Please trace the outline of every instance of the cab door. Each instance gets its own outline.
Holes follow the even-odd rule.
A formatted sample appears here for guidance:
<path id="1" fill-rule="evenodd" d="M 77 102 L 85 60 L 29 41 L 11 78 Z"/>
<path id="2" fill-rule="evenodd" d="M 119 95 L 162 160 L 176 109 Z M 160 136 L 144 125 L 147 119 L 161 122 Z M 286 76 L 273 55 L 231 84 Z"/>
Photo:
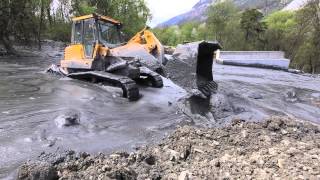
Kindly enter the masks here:
<path id="1" fill-rule="evenodd" d="M 88 20 L 84 20 L 83 25 L 83 44 L 85 52 L 85 57 L 91 59 L 93 58 L 93 55 L 95 46 L 96 38 L 95 33 L 96 35 L 96 28 L 95 21 L 94 19 L 90 19 Z"/>

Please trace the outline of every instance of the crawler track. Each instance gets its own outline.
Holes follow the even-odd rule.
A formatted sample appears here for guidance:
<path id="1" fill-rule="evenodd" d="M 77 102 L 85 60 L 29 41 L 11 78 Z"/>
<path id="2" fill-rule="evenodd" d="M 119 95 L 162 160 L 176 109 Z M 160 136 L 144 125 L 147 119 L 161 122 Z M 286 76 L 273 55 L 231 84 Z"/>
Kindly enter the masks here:
<path id="1" fill-rule="evenodd" d="M 122 88 L 123 92 L 123 97 L 127 98 L 132 101 L 138 100 L 140 96 L 138 87 L 137 86 L 135 81 L 127 77 L 113 74 L 105 72 L 99 71 L 89 71 L 87 72 L 72 73 L 67 75 L 67 76 L 74 79 L 87 80 L 89 80 L 93 82 L 104 82 L 109 83 L 115 86 Z"/>
<path id="2" fill-rule="evenodd" d="M 153 87 L 158 88 L 162 88 L 163 86 L 163 81 L 161 77 L 158 73 L 156 73 L 145 67 L 140 67 L 140 73 L 142 76 L 146 76 L 149 82 L 151 82 L 152 86 Z"/>

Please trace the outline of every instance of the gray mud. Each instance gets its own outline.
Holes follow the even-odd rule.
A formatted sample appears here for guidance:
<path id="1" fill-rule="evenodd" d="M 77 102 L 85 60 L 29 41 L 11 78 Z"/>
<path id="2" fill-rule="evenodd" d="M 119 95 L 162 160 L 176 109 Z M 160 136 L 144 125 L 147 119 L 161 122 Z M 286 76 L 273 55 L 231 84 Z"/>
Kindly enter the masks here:
<path id="1" fill-rule="evenodd" d="M 12 178 L 16 176 L 16 168 L 29 159 L 34 160 L 42 152 L 50 153 L 63 152 L 68 149 L 72 149 L 78 152 L 82 151 L 94 154 L 102 153 L 109 154 L 114 151 L 131 151 L 139 146 L 156 142 L 167 134 L 172 132 L 177 126 L 186 124 L 204 127 L 220 127 L 229 123 L 235 119 L 243 119 L 249 121 L 260 121 L 274 115 L 285 115 L 290 117 L 313 122 L 320 123 L 320 78 L 307 75 L 294 74 L 281 71 L 263 69 L 217 65 L 214 66 L 214 78 L 219 84 L 219 91 L 209 99 L 204 99 L 190 95 L 186 96 L 186 91 L 167 79 L 164 79 L 165 87 L 161 89 L 141 87 L 142 98 L 136 102 L 129 102 L 125 99 L 120 97 L 122 93 L 117 89 L 64 78 L 60 79 L 43 73 L 43 70 L 53 63 L 57 63 L 61 57 L 61 49 L 50 46 L 36 56 L 13 58 L 0 58 L 0 157 L 0 178 Z M 171 71 L 173 81 L 190 92 L 193 85 L 193 65 L 183 63 L 189 67 L 173 65 Z M 52 165 L 46 164 L 49 175 L 52 171 Z M 181 169 L 173 172 L 179 174 L 186 170 Z M 91 157 L 90 162 L 98 160 Z M 189 132 L 197 131 L 192 127 Z M 103 159 L 109 159 L 105 154 Z M 152 162 L 152 158 L 146 161 Z M 149 170 L 154 169 L 151 165 Z M 122 154 L 119 159 L 123 159 Z"/>
<path id="2" fill-rule="evenodd" d="M 86 153 L 76 153 L 72 151 L 56 154 L 43 154 L 39 156 L 38 161 L 27 162 L 19 169 L 18 179 L 24 180 L 34 178 L 53 180 L 58 178 L 63 179 L 120 179 L 124 180 L 143 179 L 177 179 L 181 180 L 194 179 L 303 179 L 320 179 L 320 126 L 301 122 L 288 118 L 273 117 L 262 123 L 250 122 L 245 122 L 241 120 L 235 120 L 229 125 L 225 127 L 208 129 L 190 127 L 186 126 L 178 129 L 171 135 L 159 144 L 142 148 L 133 153 L 120 152 L 109 155 L 100 154 L 95 156 L 92 156 Z"/>
<path id="3" fill-rule="evenodd" d="M 15 176 L 16 170 L 21 164 L 29 159 L 34 159 L 42 152 L 54 152 L 58 149 L 63 150 L 72 149 L 78 151 L 84 151 L 92 153 L 102 152 L 107 153 L 117 150 L 131 150 L 138 146 L 155 142 L 163 137 L 166 133 L 171 132 L 175 129 L 176 125 L 188 123 L 184 116 L 177 113 L 177 100 L 186 95 L 185 91 L 168 80 L 164 79 L 165 88 L 159 89 L 141 87 L 142 98 L 136 102 L 130 102 L 126 99 L 121 97 L 120 89 L 63 78 L 55 77 L 44 73 L 45 69 L 53 63 L 59 63 L 62 48 L 47 46 L 41 52 L 37 52 L 21 57 L 1 57 L 0 62 L 0 162 L 0 179 L 6 177 L 10 179 Z"/>
<path id="4" fill-rule="evenodd" d="M 283 115 L 317 123 L 320 123 L 320 77 L 307 74 L 296 74 L 283 71 L 245 67 L 233 66 L 229 66 L 214 64 L 213 72 L 214 80 L 218 83 L 219 87 L 218 92 L 209 99 L 203 99 L 197 96 L 192 95 L 192 90 L 195 86 L 193 79 L 195 79 L 195 58 L 190 59 L 176 60 L 170 61 L 167 66 L 169 76 L 174 82 L 182 87 L 186 87 L 187 91 L 191 92 L 190 95 L 181 100 L 179 106 L 184 113 L 193 119 L 195 123 L 201 126 L 205 125 L 214 126 L 227 124 L 234 119 L 242 119 L 260 121 L 271 116 L 279 115 Z"/>

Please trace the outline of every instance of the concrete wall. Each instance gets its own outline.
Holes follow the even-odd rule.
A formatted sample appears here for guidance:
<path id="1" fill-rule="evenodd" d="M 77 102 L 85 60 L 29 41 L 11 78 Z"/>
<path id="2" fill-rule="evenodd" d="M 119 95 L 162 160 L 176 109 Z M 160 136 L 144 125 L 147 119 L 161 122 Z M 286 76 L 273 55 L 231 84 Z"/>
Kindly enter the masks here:
<path id="1" fill-rule="evenodd" d="M 253 67 L 269 68 L 274 69 L 282 69 L 286 70 L 289 68 L 290 60 L 285 58 L 285 56 L 284 52 L 280 51 L 218 51 L 216 54 L 216 59 L 218 63 L 226 65 L 250 66 Z"/>

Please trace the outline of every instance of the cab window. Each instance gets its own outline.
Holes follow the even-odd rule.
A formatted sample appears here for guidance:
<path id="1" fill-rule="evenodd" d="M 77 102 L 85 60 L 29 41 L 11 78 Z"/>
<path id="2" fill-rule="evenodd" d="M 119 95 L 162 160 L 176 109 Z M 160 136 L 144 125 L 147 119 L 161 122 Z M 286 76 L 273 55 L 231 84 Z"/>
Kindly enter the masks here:
<path id="1" fill-rule="evenodd" d="M 92 57 L 94 48 L 95 40 L 95 21 L 93 20 L 85 20 L 84 23 L 83 30 L 84 34 L 83 41 L 85 48 L 85 53 L 87 57 Z"/>
<path id="2" fill-rule="evenodd" d="M 117 45 L 121 43 L 120 37 L 120 33 L 118 27 L 112 23 L 104 22 L 101 21 L 99 24 L 100 24 L 100 41 L 105 44 L 109 46 L 112 45 Z"/>
<path id="3" fill-rule="evenodd" d="M 80 22 L 76 22 L 74 25 L 73 43 L 78 44 L 78 43 L 82 43 L 82 23 Z"/>

